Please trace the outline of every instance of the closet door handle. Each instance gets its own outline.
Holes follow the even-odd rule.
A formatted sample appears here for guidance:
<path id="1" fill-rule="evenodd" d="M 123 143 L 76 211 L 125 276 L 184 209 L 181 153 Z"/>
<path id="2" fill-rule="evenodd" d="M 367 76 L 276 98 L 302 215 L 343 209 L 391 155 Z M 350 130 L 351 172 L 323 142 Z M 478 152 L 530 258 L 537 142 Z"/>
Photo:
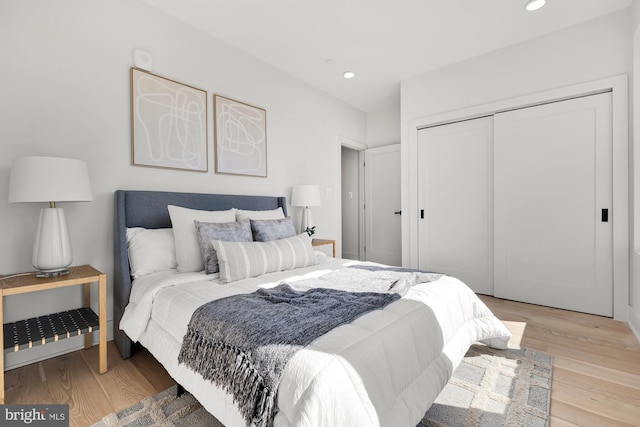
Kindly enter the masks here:
<path id="1" fill-rule="evenodd" d="M 401 209 L 400 211 L 395 211 L 394 214 L 397 215 L 401 215 L 402 213 Z"/>
<path id="2" fill-rule="evenodd" d="M 608 209 L 602 209 L 601 212 L 601 221 L 603 222 L 607 222 L 609 221 L 608 214 Z"/>
<path id="3" fill-rule="evenodd" d="M 424 209 L 421 209 L 420 212 L 420 218 L 423 219 L 424 219 Z"/>

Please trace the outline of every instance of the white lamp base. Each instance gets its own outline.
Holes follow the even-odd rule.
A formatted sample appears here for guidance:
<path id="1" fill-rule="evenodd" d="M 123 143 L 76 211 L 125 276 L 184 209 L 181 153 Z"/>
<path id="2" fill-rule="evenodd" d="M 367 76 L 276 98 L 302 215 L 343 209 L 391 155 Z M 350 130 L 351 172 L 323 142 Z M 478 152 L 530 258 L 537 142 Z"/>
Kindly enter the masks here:
<path id="1" fill-rule="evenodd" d="M 40 213 L 40 217 L 37 230 L 33 252 L 33 265 L 39 272 L 36 274 L 46 277 L 62 275 L 68 273 L 68 268 L 72 262 L 72 252 L 71 248 L 70 237 L 63 208 L 43 208 Z"/>
<path id="2" fill-rule="evenodd" d="M 301 233 L 306 231 L 308 227 L 309 228 L 313 227 L 313 223 L 312 216 L 310 209 L 308 207 L 304 207 L 302 213 L 301 223 L 300 230 Z"/>

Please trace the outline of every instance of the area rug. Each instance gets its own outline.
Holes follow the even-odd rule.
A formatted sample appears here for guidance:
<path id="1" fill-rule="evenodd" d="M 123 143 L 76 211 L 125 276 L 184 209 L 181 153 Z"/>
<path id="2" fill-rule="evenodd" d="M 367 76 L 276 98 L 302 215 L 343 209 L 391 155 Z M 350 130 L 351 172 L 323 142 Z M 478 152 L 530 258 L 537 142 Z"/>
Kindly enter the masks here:
<path id="1" fill-rule="evenodd" d="M 510 426 L 543 427 L 548 425 L 553 356 L 527 348 L 502 350 L 495 350 L 482 345 L 473 345 L 450 380 L 417 427 L 431 427 L 476 426 L 483 427 Z M 110 414 L 91 427 L 144 427 L 148 426 L 179 427 L 225 427 L 210 414 L 188 392 L 177 398 L 175 386 L 119 412 Z"/>

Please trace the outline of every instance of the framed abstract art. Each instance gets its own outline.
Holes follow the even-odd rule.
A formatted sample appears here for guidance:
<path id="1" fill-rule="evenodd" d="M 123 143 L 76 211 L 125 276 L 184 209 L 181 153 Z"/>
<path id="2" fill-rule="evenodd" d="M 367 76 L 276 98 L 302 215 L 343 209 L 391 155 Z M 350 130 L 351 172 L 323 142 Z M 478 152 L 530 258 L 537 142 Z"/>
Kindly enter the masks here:
<path id="1" fill-rule="evenodd" d="M 136 165 L 208 172 L 207 122 L 207 92 L 136 68 L 131 68 L 131 116 L 132 164 Z"/>
<path id="2" fill-rule="evenodd" d="M 267 177 L 267 146 L 266 123 L 266 110 L 256 107 L 218 95 L 214 95 L 215 147 L 216 158 L 215 169 L 216 173 L 243 175 L 263 177 Z"/>

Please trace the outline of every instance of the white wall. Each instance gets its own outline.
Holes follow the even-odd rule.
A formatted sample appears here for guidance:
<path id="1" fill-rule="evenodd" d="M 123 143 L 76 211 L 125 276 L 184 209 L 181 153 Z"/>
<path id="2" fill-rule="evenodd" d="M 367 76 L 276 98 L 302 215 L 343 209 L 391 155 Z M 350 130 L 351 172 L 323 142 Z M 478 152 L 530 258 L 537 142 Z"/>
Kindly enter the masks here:
<path id="1" fill-rule="evenodd" d="M 471 59 L 403 81 L 401 90 L 402 174 L 403 211 L 410 212 L 415 208 L 415 197 L 411 195 L 409 150 L 410 132 L 416 132 L 409 125 L 424 118 L 540 92 L 573 85 L 631 72 L 632 27 L 630 10 L 627 9 L 544 36 Z M 414 252 L 408 240 L 413 230 L 409 215 L 403 215 L 403 264 L 409 265 Z"/>
<path id="2" fill-rule="evenodd" d="M 135 189 L 290 196 L 291 185 L 311 183 L 322 186 L 322 206 L 314 208 L 314 218 L 323 238 L 338 238 L 338 189 L 334 189 L 340 168 L 334 152 L 337 134 L 363 142 L 366 138 L 366 118 L 365 114 L 210 36 L 178 21 L 137 0 L 88 1 L 78 0 L 0 2 L 0 79 L 3 88 L 0 102 L 0 275 L 32 270 L 31 253 L 39 204 L 7 204 L 8 184 L 11 158 L 24 155 L 42 155 L 78 158 L 88 163 L 94 199 L 91 203 L 63 203 L 71 231 L 75 265 L 89 263 L 108 274 L 108 320 L 112 322 L 112 272 L 113 192 L 117 189 Z M 208 91 L 209 173 L 203 173 L 131 166 L 130 147 L 129 69 L 134 48 L 147 49 L 154 57 L 153 73 Z M 259 178 L 214 174 L 212 99 L 214 92 L 267 110 L 268 178 Z M 5 298 L 5 321 L 18 319 L 72 308 L 80 304 L 81 291 L 80 287 Z M 16 367 L 46 355 L 52 355 L 82 346 L 81 340 L 73 339 L 7 356 L 7 368 Z M 298 208 L 290 208 L 290 214 L 299 219 Z"/>
<path id="3" fill-rule="evenodd" d="M 400 98 L 399 93 L 400 89 L 398 86 L 398 96 L 391 96 L 378 106 L 380 108 L 367 112 L 367 144 L 368 148 L 372 148 L 396 144 L 400 141 L 401 134 L 400 129 Z"/>
<path id="4" fill-rule="evenodd" d="M 620 74 L 631 72 L 631 26 L 629 8 L 621 11 L 547 35 L 486 54 L 403 81 L 401 87 L 401 107 L 402 141 L 406 140 L 409 120 L 519 96 Z"/>

